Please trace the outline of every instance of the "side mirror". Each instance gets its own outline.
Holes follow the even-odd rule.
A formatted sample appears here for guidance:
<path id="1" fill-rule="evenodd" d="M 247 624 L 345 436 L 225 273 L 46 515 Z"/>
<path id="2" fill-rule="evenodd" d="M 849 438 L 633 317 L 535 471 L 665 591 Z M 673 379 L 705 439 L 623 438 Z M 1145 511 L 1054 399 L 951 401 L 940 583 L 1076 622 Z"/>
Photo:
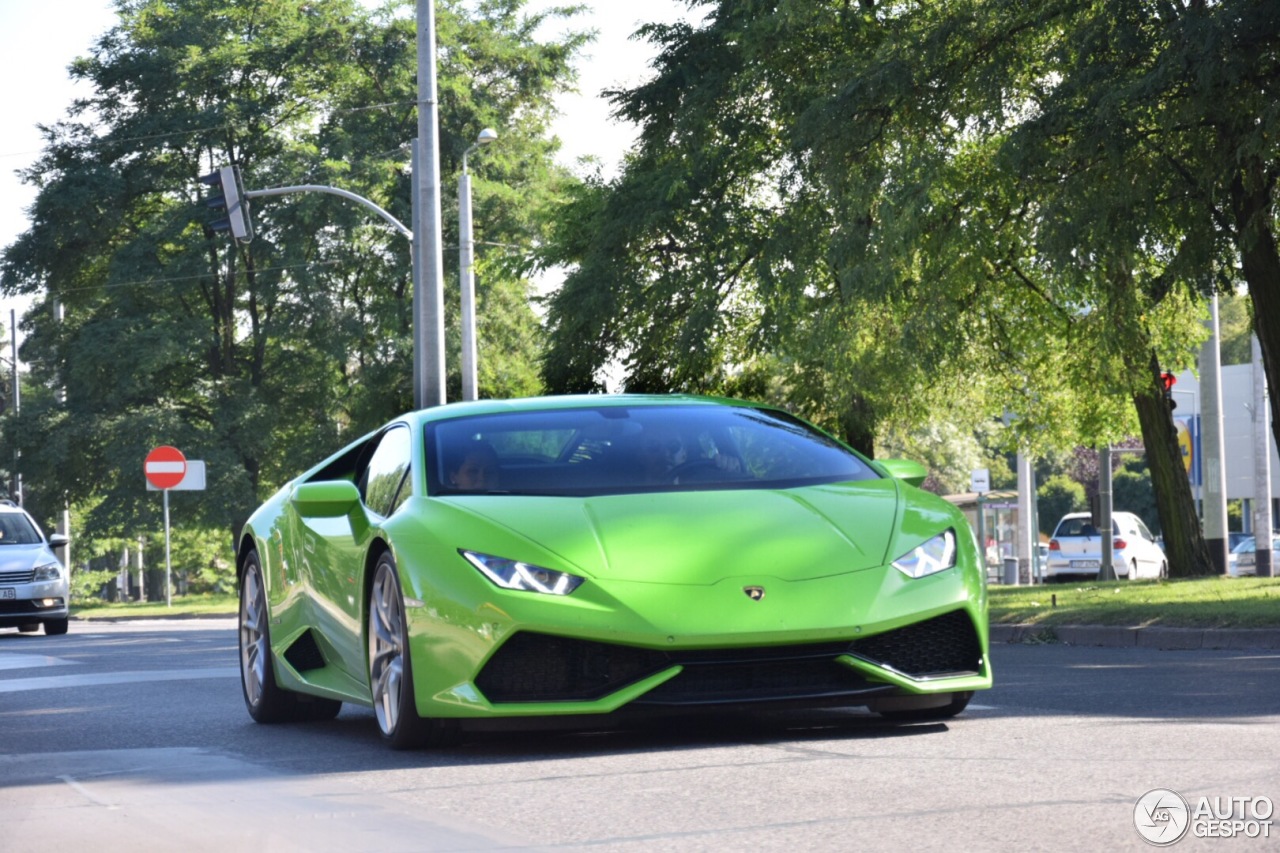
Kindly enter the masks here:
<path id="1" fill-rule="evenodd" d="M 889 476 L 903 481 L 913 486 L 919 487 L 928 476 L 928 471 L 921 463 L 904 459 L 885 459 L 876 461 Z"/>
<path id="2" fill-rule="evenodd" d="M 48 544 L 53 548 L 59 548 L 67 546 L 70 542 L 70 537 L 66 535 L 58 533 L 55 533 L 48 536 Z"/>
<path id="3" fill-rule="evenodd" d="M 346 515 L 360 503 L 359 491 L 353 482 L 346 480 L 304 482 L 295 488 L 291 501 L 299 514 L 305 517 L 340 517 Z"/>

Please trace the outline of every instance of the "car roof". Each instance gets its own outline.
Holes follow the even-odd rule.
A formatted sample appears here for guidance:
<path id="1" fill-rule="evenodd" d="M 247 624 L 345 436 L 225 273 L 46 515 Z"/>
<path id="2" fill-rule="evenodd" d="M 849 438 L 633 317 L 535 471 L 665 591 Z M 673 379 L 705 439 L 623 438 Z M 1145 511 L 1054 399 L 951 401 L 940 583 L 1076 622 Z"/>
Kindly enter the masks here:
<path id="1" fill-rule="evenodd" d="M 774 407 L 754 402 L 729 398 L 684 394 L 579 394 L 575 395 L 553 395 L 534 397 L 456 402 L 417 411 L 404 416 L 432 421 L 476 415 L 608 407 L 663 406 L 741 406 L 759 409 L 774 409 Z"/>

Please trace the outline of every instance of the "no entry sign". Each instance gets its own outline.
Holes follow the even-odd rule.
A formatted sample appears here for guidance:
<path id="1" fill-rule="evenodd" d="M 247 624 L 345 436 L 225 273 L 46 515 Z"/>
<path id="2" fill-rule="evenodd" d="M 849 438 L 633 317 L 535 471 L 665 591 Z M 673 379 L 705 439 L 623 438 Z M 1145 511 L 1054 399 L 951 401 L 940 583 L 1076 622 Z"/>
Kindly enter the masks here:
<path id="1" fill-rule="evenodd" d="M 166 490 L 174 487 L 181 483 L 187 473 L 187 461 L 182 452 L 172 446 L 159 446 L 152 450 L 147 456 L 144 462 L 144 474 L 149 483 L 157 489 Z"/>

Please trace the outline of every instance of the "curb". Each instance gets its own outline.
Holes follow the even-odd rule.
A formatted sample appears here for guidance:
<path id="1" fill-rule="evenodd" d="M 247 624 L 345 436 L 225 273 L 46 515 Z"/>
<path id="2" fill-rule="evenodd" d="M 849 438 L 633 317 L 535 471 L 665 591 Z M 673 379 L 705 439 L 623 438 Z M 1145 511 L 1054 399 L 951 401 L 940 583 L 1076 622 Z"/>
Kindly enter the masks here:
<path id="1" fill-rule="evenodd" d="M 1071 645 L 1111 647 L 1131 647 L 1170 650 L 1223 649 L 1230 650 L 1255 649 L 1280 649 L 1280 629 L 1203 629 L 1160 627 L 1131 627 L 1075 625 L 1048 626 L 1029 624 L 990 624 L 990 638 L 992 642 L 1015 643 L 1061 643 Z"/>

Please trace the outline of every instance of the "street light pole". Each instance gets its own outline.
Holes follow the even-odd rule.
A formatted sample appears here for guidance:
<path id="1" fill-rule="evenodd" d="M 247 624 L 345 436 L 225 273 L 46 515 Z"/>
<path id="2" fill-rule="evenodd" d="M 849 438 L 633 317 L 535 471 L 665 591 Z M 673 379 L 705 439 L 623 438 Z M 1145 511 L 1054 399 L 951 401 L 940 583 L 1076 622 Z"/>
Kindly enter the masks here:
<path id="1" fill-rule="evenodd" d="M 468 169 L 468 156 L 497 139 L 497 134 L 493 129 L 485 128 L 479 134 L 476 141 L 463 152 L 462 167 L 459 179 L 459 238 L 461 309 L 461 358 L 462 398 L 465 401 L 478 399 L 476 319 L 474 272 L 474 251 L 470 177 Z"/>
<path id="2" fill-rule="evenodd" d="M 439 164 L 438 116 L 434 0 L 417 0 L 418 118 L 418 148 L 414 180 L 418 211 L 415 217 L 414 252 L 419 277 L 415 287 L 414 346 L 419 368 L 415 376 L 415 406 L 425 408 L 445 403 L 445 377 L 443 271 Z"/>

